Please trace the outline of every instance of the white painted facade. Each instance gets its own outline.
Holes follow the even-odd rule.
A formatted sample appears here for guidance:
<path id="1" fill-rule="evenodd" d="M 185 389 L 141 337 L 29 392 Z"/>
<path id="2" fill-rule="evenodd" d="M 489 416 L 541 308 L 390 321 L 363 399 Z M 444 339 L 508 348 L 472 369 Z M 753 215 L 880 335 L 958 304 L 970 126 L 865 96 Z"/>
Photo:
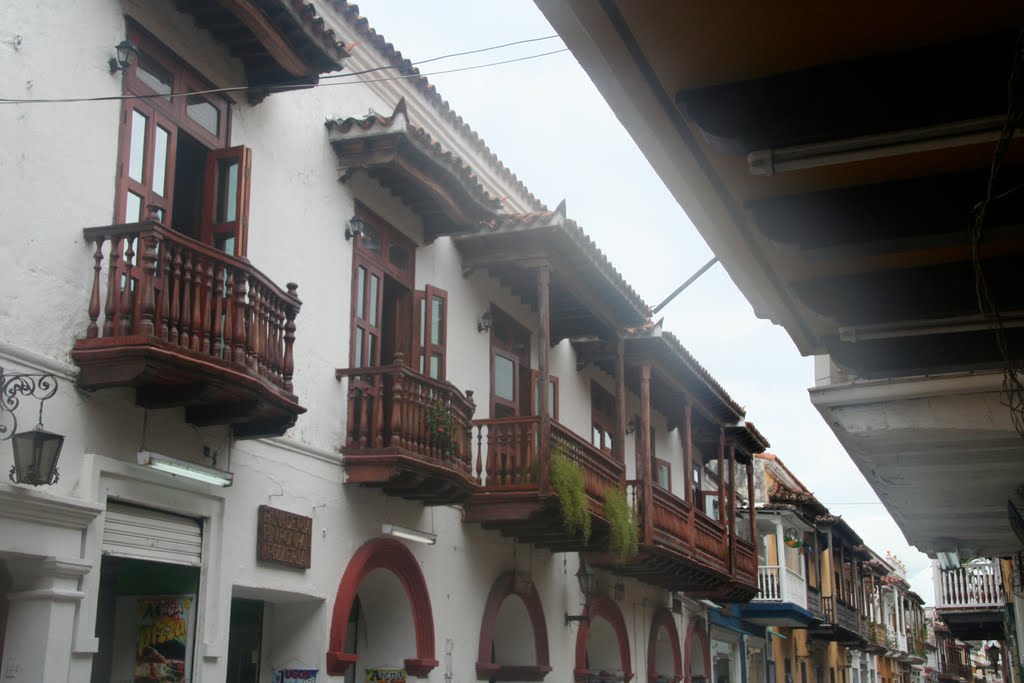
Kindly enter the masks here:
<path id="1" fill-rule="evenodd" d="M 7 372 L 54 372 L 60 391 L 45 405 L 44 426 L 65 436 L 58 484 L 38 489 L 0 482 L 0 609 L 7 608 L 0 679 L 14 683 L 89 682 L 102 644 L 97 629 L 105 510 L 110 499 L 200 519 L 202 532 L 191 679 L 197 683 L 226 680 L 232 598 L 264 601 L 259 681 L 284 668 L 316 668 L 327 681 L 325 655 L 338 582 L 355 550 L 380 535 L 383 522 L 434 531 L 436 546 L 409 545 L 426 578 L 434 619 L 436 666 L 427 677 L 434 682 L 474 680 L 482 609 L 494 579 L 513 568 L 530 573 L 543 601 L 554 681 L 569 681 L 575 664 L 576 625 L 566 626 L 564 615 L 579 613 L 582 600 L 574 577 L 578 559 L 534 549 L 462 521 L 458 507 L 430 508 L 345 484 L 338 448 L 345 436 L 346 386 L 335 379 L 334 369 L 348 365 L 352 247 L 343 234 L 357 198 L 416 242 L 416 286 L 433 285 L 449 291 L 448 381 L 483 398 L 489 394 L 488 335 L 476 333 L 477 319 L 492 301 L 537 335 L 537 316 L 481 272 L 464 279 L 455 247 L 446 236 L 424 246 L 419 218 L 373 181 L 358 175 L 342 185 L 323 123 L 328 118 L 389 111 L 405 96 L 411 118 L 444 146 L 469 162 L 485 188 L 516 211 L 528 210 L 532 202 L 416 89 L 401 81 L 316 88 L 272 95 L 255 107 L 240 99 L 233 108 L 231 144 L 251 147 L 254 153 L 248 255 L 253 264 L 279 285 L 295 279 L 302 302 L 295 353 L 295 392 L 307 411 L 284 437 L 233 442 L 224 427 L 196 428 L 185 422 L 183 409 L 144 411 L 129 390 L 76 391 L 69 349 L 85 333 L 93 260 L 81 228 L 111 224 L 115 193 L 120 105 L 117 101 L 0 106 L 0 191 L 5 209 L 0 240 L 0 363 Z M 74 2 L 11 0 L 1 11 L 0 80 L 10 98 L 115 97 L 122 94 L 121 76 L 109 74 L 106 62 L 125 35 L 125 15 L 129 15 L 218 87 L 245 83 L 242 65 L 171 3 L 106 0 Z M 412 623 L 393 576 L 377 572 L 359 589 L 367 615 L 356 681 L 365 666 L 400 666 L 412 653 Z M 257 507 L 264 504 L 313 518 L 312 567 L 304 571 L 256 562 Z M 551 373 L 560 378 L 560 422 L 582 435 L 590 434 L 590 381 L 613 389 L 611 378 L 591 368 L 577 373 L 574 351 L 566 341 L 551 351 Z M 645 677 L 651 614 L 672 601 L 665 590 L 600 574 L 604 593 L 620 582 L 625 589 L 619 603 L 629 631 L 632 672 Z M 152 471 L 134 463 L 141 448 L 200 463 L 204 446 L 235 476 L 231 488 L 217 488 Z M 345 71 L 358 71 L 387 63 L 345 20 L 317 2 L 317 6 L 344 43 L 358 43 Z M 653 414 L 658 457 L 672 461 L 673 489 L 684 487 L 679 430 L 667 432 L 664 416 Z M 681 639 L 703 608 L 689 601 L 675 618 Z M 510 658 L 526 636 L 515 631 L 522 618 L 503 616 Z M 36 403 L 27 398 L 16 415 L 23 427 L 34 422 Z M 627 479 L 633 477 L 632 436 L 626 443 Z M 11 466 L 11 449 L 2 446 L 0 468 Z M 639 398 L 631 396 L 630 414 L 639 411 Z M 480 400 L 477 417 L 486 417 L 486 400 Z"/>

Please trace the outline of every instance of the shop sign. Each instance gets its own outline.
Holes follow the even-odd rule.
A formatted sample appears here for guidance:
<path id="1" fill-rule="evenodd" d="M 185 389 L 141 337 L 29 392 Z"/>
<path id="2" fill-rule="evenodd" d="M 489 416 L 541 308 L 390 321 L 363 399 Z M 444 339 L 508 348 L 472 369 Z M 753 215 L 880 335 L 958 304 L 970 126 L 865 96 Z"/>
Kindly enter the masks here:
<path id="1" fill-rule="evenodd" d="M 140 597 L 137 601 L 137 629 L 134 679 L 135 683 L 183 683 L 188 679 L 186 661 L 191 642 L 190 625 L 194 596 L 167 596 L 163 597 Z"/>
<path id="2" fill-rule="evenodd" d="M 292 513 L 261 504 L 258 511 L 257 546 L 257 559 L 261 561 L 274 562 L 297 568 L 308 569 L 311 565 L 312 518 Z"/>
<path id="3" fill-rule="evenodd" d="M 366 672 L 366 683 L 407 683 L 407 674 L 405 668 L 369 668 L 365 670 Z"/>
<path id="4" fill-rule="evenodd" d="M 314 683 L 317 679 L 318 669 L 289 669 L 285 670 L 273 671 L 272 683 Z"/>

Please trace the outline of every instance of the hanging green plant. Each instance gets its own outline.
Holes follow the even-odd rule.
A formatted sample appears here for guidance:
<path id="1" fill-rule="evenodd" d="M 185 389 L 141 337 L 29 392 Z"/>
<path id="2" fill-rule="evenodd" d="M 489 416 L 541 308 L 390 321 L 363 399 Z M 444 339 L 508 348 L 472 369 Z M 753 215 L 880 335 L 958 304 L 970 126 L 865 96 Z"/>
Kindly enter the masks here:
<path id="1" fill-rule="evenodd" d="M 637 519 L 634 509 L 629 504 L 625 490 L 621 486 L 607 491 L 603 506 L 604 514 L 609 523 L 609 548 L 620 562 L 624 562 L 635 556 L 639 549 L 639 533 Z"/>
<path id="2" fill-rule="evenodd" d="M 580 467 L 564 454 L 564 447 L 557 443 L 551 450 L 550 471 L 550 480 L 551 486 L 558 499 L 564 529 L 571 535 L 581 534 L 584 544 L 589 542 L 591 531 L 591 517 L 588 508 L 584 475 Z"/>
<path id="3" fill-rule="evenodd" d="M 450 408 L 438 400 L 428 404 L 424 420 L 429 442 L 444 456 L 449 457 L 455 454 L 455 433 L 456 423 Z"/>

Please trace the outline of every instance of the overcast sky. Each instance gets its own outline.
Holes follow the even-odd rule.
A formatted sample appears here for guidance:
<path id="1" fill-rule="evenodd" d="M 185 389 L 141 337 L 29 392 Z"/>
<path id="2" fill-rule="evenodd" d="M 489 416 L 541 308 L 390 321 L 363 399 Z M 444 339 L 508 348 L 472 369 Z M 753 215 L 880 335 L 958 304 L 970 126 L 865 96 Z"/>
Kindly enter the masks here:
<path id="1" fill-rule="evenodd" d="M 713 255 L 626 131 L 632 122 L 619 122 L 570 52 L 456 74 L 429 76 L 430 72 L 542 53 L 565 46 L 557 39 L 423 65 L 422 71 L 503 162 L 550 208 L 565 198 L 569 217 L 577 220 L 650 306 L 655 306 Z M 671 330 L 740 404 L 772 444 L 772 449 L 833 513 L 841 515 L 880 556 L 890 550 L 906 563 L 908 579 L 927 605 L 934 604 L 930 560 L 911 547 L 811 403 L 806 389 L 813 384 L 813 359 L 801 357 L 784 329 L 758 318 L 720 265 L 715 266 L 662 311 L 666 329 Z M 555 33 L 531 0 L 373 0 L 359 2 L 360 11 L 374 28 L 413 61 Z"/>

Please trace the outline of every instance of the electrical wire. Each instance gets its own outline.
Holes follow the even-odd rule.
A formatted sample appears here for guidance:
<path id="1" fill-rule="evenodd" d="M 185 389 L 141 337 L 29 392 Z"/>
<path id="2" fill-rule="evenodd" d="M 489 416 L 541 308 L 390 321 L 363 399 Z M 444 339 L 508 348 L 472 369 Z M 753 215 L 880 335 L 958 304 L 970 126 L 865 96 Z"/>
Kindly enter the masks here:
<path id="1" fill-rule="evenodd" d="M 1018 187 L 996 194 L 995 185 L 1005 156 L 1018 128 L 1024 127 L 1024 105 L 1021 101 L 1022 62 L 1024 62 L 1024 31 L 1020 31 L 1014 46 L 1013 60 L 1007 85 L 1007 111 L 1005 123 L 993 153 L 983 199 L 973 208 L 968 230 L 971 246 L 971 260 L 975 283 L 975 292 L 979 311 L 991 324 L 997 348 L 1003 363 L 1003 403 L 1009 408 L 1013 425 L 1019 436 L 1024 437 L 1024 383 L 1021 378 L 1023 368 L 1020 362 L 1012 357 L 1006 330 L 1001 314 L 992 297 L 982 262 L 981 247 L 986 215 L 991 203 L 1015 191 Z"/>
<path id="2" fill-rule="evenodd" d="M 390 69 L 399 69 L 456 57 L 504 48 L 510 46 L 550 39 L 555 36 L 522 40 L 495 46 L 457 53 L 452 53 L 420 61 L 372 68 L 361 71 L 324 76 L 318 84 L 304 87 L 306 89 L 411 79 L 462 72 L 520 62 L 561 53 L 568 52 L 568 47 L 555 50 L 516 58 L 425 73 L 416 73 L 373 79 L 365 79 L 324 83 L 324 79 L 351 78 Z M 94 97 L 52 98 L 0 98 L 0 104 L 40 104 L 69 103 L 178 98 L 196 95 L 218 94 L 254 90 L 265 91 L 286 90 L 302 84 L 299 80 L 284 83 L 262 86 L 233 86 L 164 94 L 102 96 Z"/>

